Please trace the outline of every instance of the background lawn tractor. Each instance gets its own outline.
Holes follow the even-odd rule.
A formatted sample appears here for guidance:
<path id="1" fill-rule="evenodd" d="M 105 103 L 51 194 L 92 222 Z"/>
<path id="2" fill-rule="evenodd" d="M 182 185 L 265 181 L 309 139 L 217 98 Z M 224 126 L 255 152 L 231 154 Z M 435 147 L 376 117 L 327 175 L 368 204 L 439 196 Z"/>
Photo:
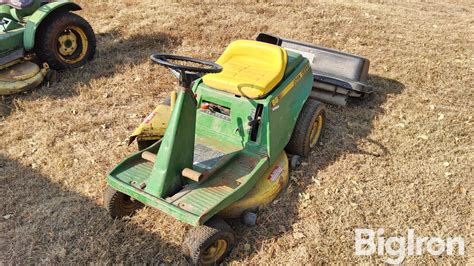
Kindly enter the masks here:
<path id="1" fill-rule="evenodd" d="M 231 228 L 222 218 L 236 217 L 272 201 L 287 184 L 289 163 L 285 151 L 305 157 L 315 147 L 322 133 L 325 122 L 325 104 L 308 97 L 312 91 L 313 77 L 309 61 L 299 53 L 287 50 L 279 46 L 257 41 L 240 40 L 231 43 L 215 63 L 184 57 L 162 54 L 152 55 L 153 61 L 179 73 L 179 85 L 176 99 L 171 101 L 173 106 L 163 138 L 145 149 L 135 153 L 118 164 L 107 176 L 108 186 L 104 194 L 104 204 L 113 218 L 131 215 L 144 204 L 156 208 L 181 221 L 194 226 L 186 235 L 182 250 L 194 264 L 212 264 L 221 262 L 230 251 L 235 241 Z M 200 73 L 202 78 L 193 79 Z"/>
<path id="2" fill-rule="evenodd" d="M 54 72 L 49 69 L 61 70 L 79 67 L 83 65 L 94 56 L 96 44 L 95 35 L 89 23 L 79 16 L 70 12 L 82 9 L 78 5 L 70 1 L 53 2 L 37 0 L 16 1 L 12 0 L 0 0 L 0 95 L 6 95 L 21 92 L 36 87 L 46 79 L 54 78 Z"/>

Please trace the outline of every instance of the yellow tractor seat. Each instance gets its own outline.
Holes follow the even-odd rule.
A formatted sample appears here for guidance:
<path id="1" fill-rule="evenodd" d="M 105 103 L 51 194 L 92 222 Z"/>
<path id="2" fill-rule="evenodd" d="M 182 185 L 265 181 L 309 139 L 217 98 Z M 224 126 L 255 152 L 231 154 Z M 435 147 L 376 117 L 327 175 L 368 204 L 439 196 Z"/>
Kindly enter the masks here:
<path id="1" fill-rule="evenodd" d="M 276 85 L 281 81 L 285 73 L 285 68 L 288 60 L 286 50 L 278 46 L 262 42 L 246 40 L 239 40 L 231 43 L 216 62 L 223 67 L 223 71 L 216 74 L 208 74 L 203 77 L 203 80 L 206 85 L 215 89 L 250 98 L 259 98 L 266 95 L 271 92 Z"/>

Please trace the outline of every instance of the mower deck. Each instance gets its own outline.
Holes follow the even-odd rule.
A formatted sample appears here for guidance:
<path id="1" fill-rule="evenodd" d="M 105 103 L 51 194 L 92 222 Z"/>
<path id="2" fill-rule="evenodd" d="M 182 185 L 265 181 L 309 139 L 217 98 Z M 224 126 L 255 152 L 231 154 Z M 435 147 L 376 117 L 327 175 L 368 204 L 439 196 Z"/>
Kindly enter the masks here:
<path id="1" fill-rule="evenodd" d="M 261 176 L 268 167 L 268 161 L 266 157 L 257 155 L 241 149 L 220 143 L 211 144 L 210 141 L 197 138 L 196 143 L 193 169 L 209 176 L 207 180 L 200 182 L 192 182 L 170 197 L 166 198 L 158 198 L 145 191 L 147 180 L 153 169 L 153 162 L 142 158 L 142 152 L 147 152 L 157 153 L 161 142 L 157 143 L 146 150 L 135 154 L 122 163 L 122 167 L 112 170 L 108 177 L 108 182 L 118 190 L 126 193 L 145 204 L 159 209 L 175 217 L 192 225 L 201 225 L 210 218 L 236 201 L 252 189 L 258 179 L 250 177 Z"/>
<path id="2" fill-rule="evenodd" d="M 49 67 L 46 65 L 42 69 L 37 65 L 31 62 L 27 61 L 12 66 L 5 69 L 0 70 L 0 95 L 8 95 L 17 93 L 28 90 L 37 86 L 43 82 L 49 71 Z"/>

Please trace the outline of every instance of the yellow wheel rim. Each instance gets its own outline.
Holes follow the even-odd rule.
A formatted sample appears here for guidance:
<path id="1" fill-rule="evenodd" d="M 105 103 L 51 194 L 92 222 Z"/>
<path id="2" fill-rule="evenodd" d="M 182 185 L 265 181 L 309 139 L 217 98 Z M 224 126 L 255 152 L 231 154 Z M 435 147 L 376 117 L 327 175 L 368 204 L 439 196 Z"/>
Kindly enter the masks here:
<path id="1" fill-rule="evenodd" d="M 311 128 L 310 135 L 310 148 L 312 148 L 316 145 L 321 134 L 322 128 L 324 123 L 324 119 L 323 115 L 319 114 L 316 118 Z"/>
<path id="2" fill-rule="evenodd" d="M 212 244 L 212 245 L 207 248 L 207 250 L 202 253 L 201 258 L 201 263 L 206 265 L 211 264 L 213 264 L 221 258 L 224 254 L 227 249 L 227 243 L 224 239 L 219 239 Z"/>
<path id="3" fill-rule="evenodd" d="M 69 31 L 69 32 L 60 36 L 58 40 L 60 45 L 59 46 L 59 51 L 61 55 L 65 56 L 69 56 L 73 54 L 77 49 L 77 38 L 75 34 L 71 31 Z"/>
<path id="4" fill-rule="evenodd" d="M 63 31 L 58 38 L 58 54 L 61 59 L 65 62 L 69 64 L 73 64 L 77 63 L 81 61 L 85 58 L 88 48 L 88 41 L 86 33 L 81 28 L 74 26 L 70 26 Z"/>

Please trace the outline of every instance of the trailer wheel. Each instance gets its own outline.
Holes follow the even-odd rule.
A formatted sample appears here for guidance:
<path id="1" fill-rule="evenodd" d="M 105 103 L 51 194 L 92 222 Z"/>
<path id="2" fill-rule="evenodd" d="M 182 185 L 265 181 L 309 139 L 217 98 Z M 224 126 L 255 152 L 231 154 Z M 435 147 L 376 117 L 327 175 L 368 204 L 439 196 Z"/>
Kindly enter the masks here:
<path id="1" fill-rule="evenodd" d="M 289 142 L 286 147 L 286 151 L 291 154 L 298 155 L 302 157 L 307 157 L 309 154 L 312 148 L 314 148 L 319 141 L 324 129 L 326 118 L 326 108 L 324 104 L 318 101 L 312 99 L 308 99 L 302 109 L 297 121 Z"/>
<path id="2" fill-rule="evenodd" d="M 76 14 L 68 12 L 63 12 L 48 18 L 42 23 L 36 35 L 35 44 L 35 50 L 38 57 L 42 62 L 46 62 L 50 65 L 52 69 L 60 70 L 76 68 L 84 65 L 87 61 L 91 60 L 94 56 L 96 48 L 96 39 L 92 28 L 86 20 Z"/>
<path id="3" fill-rule="evenodd" d="M 225 221 L 220 218 L 213 218 L 204 225 L 192 228 L 188 233 L 183 244 L 183 251 L 193 265 L 215 265 L 221 263 L 230 252 L 234 245 L 235 238 L 231 228 Z"/>
<path id="4" fill-rule="evenodd" d="M 133 215 L 139 209 L 144 205 L 138 201 L 133 199 L 129 196 L 116 190 L 109 186 L 108 185 L 104 193 L 104 204 L 111 217 L 115 219 Z"/>

